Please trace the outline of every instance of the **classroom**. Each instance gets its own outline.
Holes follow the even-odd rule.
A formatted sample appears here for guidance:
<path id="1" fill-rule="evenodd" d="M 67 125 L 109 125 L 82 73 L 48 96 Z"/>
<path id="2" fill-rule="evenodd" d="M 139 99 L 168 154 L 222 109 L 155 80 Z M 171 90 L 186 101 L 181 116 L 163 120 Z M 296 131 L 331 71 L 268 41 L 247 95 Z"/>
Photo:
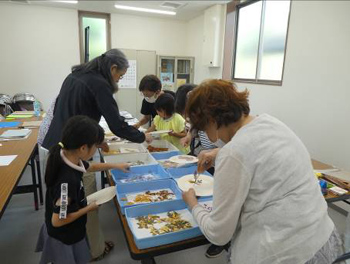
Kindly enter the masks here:
<path id="1" fill-rule="evenodd" d="M 349 138 L 350 58 L 350 1 L 334 0 L 290 0 L 142 1 L 0 0 L 0 188 L 0 262 L 7 264 L 55 263 L 186 264 L 261 264 L 270 263 L 303 264 L 350 263 L 350 142 Z"/>

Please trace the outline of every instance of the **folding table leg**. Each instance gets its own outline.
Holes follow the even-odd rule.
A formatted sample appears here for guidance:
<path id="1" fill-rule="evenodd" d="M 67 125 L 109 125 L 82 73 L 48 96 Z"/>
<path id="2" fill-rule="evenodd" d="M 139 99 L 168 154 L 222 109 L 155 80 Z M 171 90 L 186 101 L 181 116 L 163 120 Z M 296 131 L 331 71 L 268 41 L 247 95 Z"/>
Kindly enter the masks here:
<path id="1" fill-rule="evenodd" d="M 101 173 L 101 189 L 104 189 L 105 187 L 106 182 L 105 173 L 104 171 L 99 172 Z M 104 163 L 104 160 L 102 155 L 100 149 L 99 150 L 100 162 L 103 163 Z"/>
<path id="2" fill-rule="evenodd" d="M 101 173 L 101 189 L 104 189 L 105 187 L 106 182 L 105 177 L 105 172 L 103 171 L 99 172 Z"/>
<path id="3" fill-rule="evenodd" d="M 40 166 L 40 162 L 39 157 L 38 150 L 37 148 L 37 152 L 35 156 L 36 166 L 38 178 L 39 195 L 40 206 L 41 205 L 43 205 L 43 193 L 42 182 Z"/>
<path id="4" fill-rule="evenodd" d="M 34 195 L 34 200 L 35 210 L 37 210 L 39 209 L 38 202 L 37 186 L 36 181 L 35 164 L 35 159 L 32 155 L 31 160 L 31 164 L 30 164 L 32 175 L 32 184 L 33 184 L 32 188 Z"/>
<path id="5" fill-rule="evenodd" d="M 156 263 L 153 257 L 151 258 L 149 258 L 141 260 L 141 264 L 156 264 Z"/>

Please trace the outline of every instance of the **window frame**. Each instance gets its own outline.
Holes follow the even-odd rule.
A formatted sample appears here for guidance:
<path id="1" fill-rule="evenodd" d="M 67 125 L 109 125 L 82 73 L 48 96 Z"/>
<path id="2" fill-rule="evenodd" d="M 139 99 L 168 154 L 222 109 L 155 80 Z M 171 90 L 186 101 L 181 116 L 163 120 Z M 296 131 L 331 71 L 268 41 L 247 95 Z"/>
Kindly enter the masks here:
<path id="1" fill-rule="evenodd" d="M 288 39 L 290 18 L 292 5 L 292 0 L 290 0 L 290 4 L 288 17 L 286 37 L 285 39 L 284 54 L 282 69 L 281 80 L 266 80 L 257 78 L 260 64 L 262 56 L 262 41 L 261 43 L 262 37 L 261 35 L 262 31 L 263 21 L 265 17 L 265 10 L 266 0 L 248 0 L 242 3 L 235 3 L 235 8 L 234 6 L 235 11 L 234 26 L 234 32 L 233 36 L 234 36 L 232 63 L 231 74 L 231 79 L 236 82 L 247 83 L 261 84 L 268 85 L 282 86 L 283 82 L 284 74 L 285 63 L 287 50 Z M 236 51 L 238 36 L 239 10 L 244 7 L 248 6 L 255 3 L 261 1 L 262 1 L 262 13 L 260 23 L 259 40 L 259 44 L 257 54 L 257 59 L 255 75 L 255 79 L 239 78 L 234 78 L 236 59 Z"/>
<path id="2" fill-rule="evenodd" d="M 109 13 L 93 12 L 87 11 L 83 11 L 80 10 L 78 11 L 79 35 L 80 62 L 84 64 L 84 38 L 83 36 L 84 32 L 83 25 L 82 20 L 83 22 L 83 17 L 95 18 L 99 18 L 106 19 L 106 37 L 107 37 L 106 41 L 107 47 L 106 46 L 107 51 L 111 49 L 111 17 Z"/>

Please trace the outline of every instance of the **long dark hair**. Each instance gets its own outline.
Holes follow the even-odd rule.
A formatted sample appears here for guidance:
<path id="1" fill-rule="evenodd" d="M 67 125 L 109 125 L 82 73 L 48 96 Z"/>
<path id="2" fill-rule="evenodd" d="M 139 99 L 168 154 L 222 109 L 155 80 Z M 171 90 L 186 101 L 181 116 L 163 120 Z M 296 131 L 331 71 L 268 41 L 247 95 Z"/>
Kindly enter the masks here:
<path id="1" fill-rule="evenodd" d="M 111 67 L 116 64 L 118 71 L 126 70 L 129 66 L 129 64 L 125 54 L 118 49 L 112 49 L 86 63 L 80 64 L 81 65 L 76 65 L 72 67 L 72 73 L 80 71 L 85 72 L 97 71 L 101 73 L 108 82 L 109 82 L 113 89 L 113 92 L 118 90 L 118 86 L 113 79 L 111 73 Z"/>
<path id="2" fill-rule="evenodd" d="M 101 144 L 104 139 L 104 130 L 99 125 L 96 121 L 86 116 L 78 115 L 69 119 L 64 127 L 62 134 L 62 138 L 60 143 L 55 145 L 51 148 L 47 163 L 45 175 L 45 181 L 47 186 L 53 186 L 56 182 L 59 171 L 63 164 L 63 161 L 60 155 L 61 145 L 62 144 L 66 150 L 73 150 L 78 149 L 82 146 L 86 144 L 90 148 L 95 144 Z"/>
<path id="3" fill-rule="evenodd" d="M 175 111 L 181 115 L 184 115 L 187 99 L 187 96 L 188 92 L 192 91 L 197 85 L 193 84 L 183 84 L 185 85 L 181 85 L 176 92 L 175 97 Z"/>

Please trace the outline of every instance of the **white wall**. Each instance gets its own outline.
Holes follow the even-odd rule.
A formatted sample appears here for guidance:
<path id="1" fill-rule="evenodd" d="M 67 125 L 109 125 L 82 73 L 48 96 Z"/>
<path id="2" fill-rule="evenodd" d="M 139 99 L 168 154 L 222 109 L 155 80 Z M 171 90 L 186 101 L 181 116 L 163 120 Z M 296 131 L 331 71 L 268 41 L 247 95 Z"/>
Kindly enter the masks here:
<path id="1" fill-rule="evenodd" d="M 37 96 L 46 110 L 51 101 L 59 91 L 64 78 L 69 74 L 71 66 L 80 63 L 79 54 L 78 15 L 76 10 L 59 8 L 44 7 L 20 4 L 0 3 L 0 36 L 2 36 L 0 44 L 0 93 L 5 93 L 12 96 L 19 92 L 30 92 Z M 112 48 L 120 48 L 156 51 L 158 54 L 186 56 L 187 30 L 187 22 L 140 16 L 135 16 L 119 14 L 111 14 L 111 20 Z M 152 68 L 149 73 L 155 72 Z"/>
<path id="2" fill-rule="evenodd" d="M 160 18 L 154 18 L 142 16 L 137 16 L 118 14 L 111 14 L 112 38 L 112 47 L 141 50 L 149 50 L 156 51 L 158 55 L 173 55 L 183 56 L 186 49 L 187 27 L 187 23 L 182 21 L 169 20 Z"/>
<path id="3" fill-rule="evenodd" d="M 70 71 L 71 66 L 79 63 L 78 20 L 76 11 L 67 9 L 51 8 L 18 4 L 12 4 L 0 3 L 0 34 L 1 38 L 0 45 L 0 93 L 5 93 L 12 96 L 17 93 L 22 92 L 29 92 L 34 94 L 43 104 L 46 110 L 51 101 L 57 94 L 65 77 Z"/>
<path id="4" fill-rule="evenodd" d="M 222 78 L 222 67 L 212 67 L 204 66 L 204 63 L 202 61 L 203 44 L 204 26 L 204 15 L 195 18 L 189 21 L 187 27 L 187 52 L 188 56 L 195 56 L 195 68 L 194 83 L 198 84 L 206 79 L 215 78 Z M 222 20 L 225 21 L 225 19 Z M 223 32 L 224 34 L 224 29 Z M 223 40 L 222 43 L 223 45 Z"/>
<path id="5" fill-rule="evenodd" d="M 350 170 L 350 74 L 350 21 L 349 17 L 350 1 L 293 1 L 290 22 L 283 85 L 277 86 L 238 84 L 240 88 L 248 88 L 251 92 L 250 100 L 253 114 L 257 114 L 266 112 L 277 117 L 293 129 L 306 145 L 313 158 Z"/>

